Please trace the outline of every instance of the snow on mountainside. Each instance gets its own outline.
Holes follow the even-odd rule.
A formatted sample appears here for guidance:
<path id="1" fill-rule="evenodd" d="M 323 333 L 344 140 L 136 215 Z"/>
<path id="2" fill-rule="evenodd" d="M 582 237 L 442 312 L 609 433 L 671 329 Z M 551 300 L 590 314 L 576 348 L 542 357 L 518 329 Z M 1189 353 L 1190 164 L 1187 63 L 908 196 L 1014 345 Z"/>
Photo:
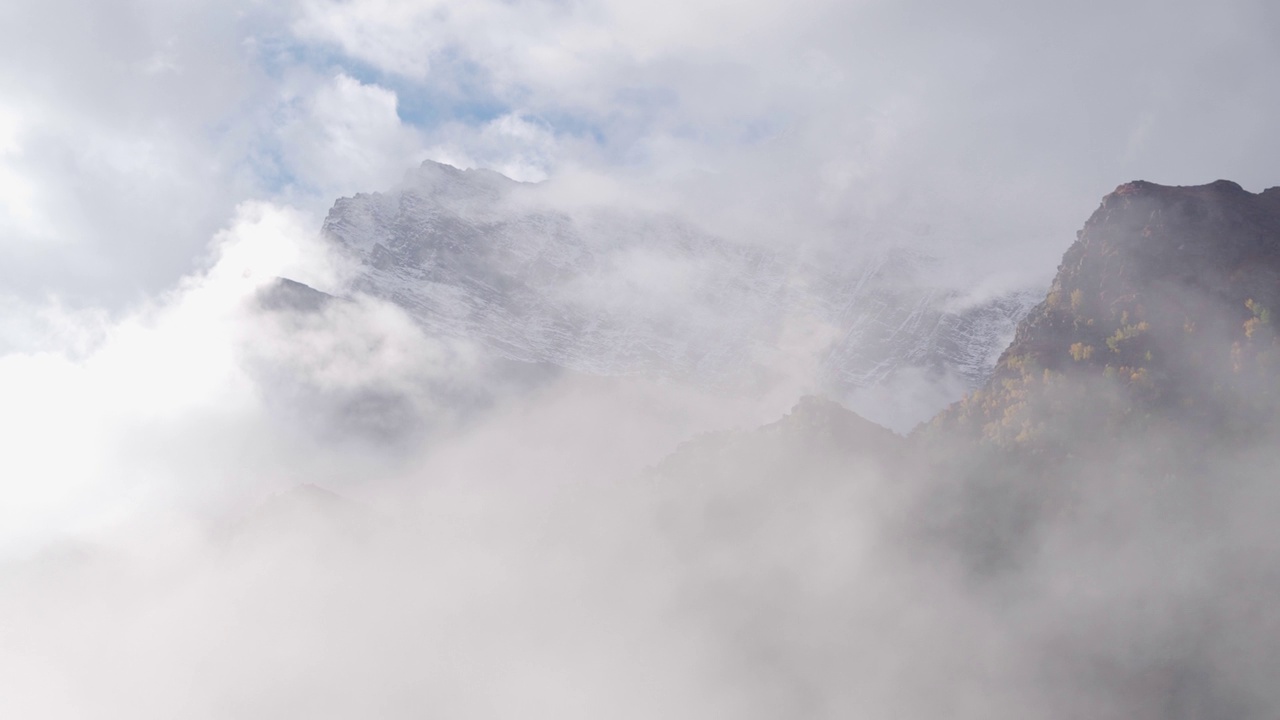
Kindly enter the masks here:
<path id="1" fill-rule="evenodd" d="M 507 359 L 546 363 L 590 374 L 658 373 L 714 383 L 739 382 L 797 361 L 795 344 L 816 369 L 813 386 L 838 397 L 883 382 L 907 368 L 959 379 L 972 388 L 984 380 L 1017 324 L 1042 292 L 1016 292 L 968 304 L 955 292 L 929 286 L 922 278 L 932 259 L 902 248 L 847 267 L 825 266 L 779 250 L 746 246 L 717 238 L 675 217 L 608 209 L 565 211 L 546 201 L 539 185 L 515 182 L 496 173 L 425 162 L 397 190 L 338 199 L 324 223 L 324 235 L 357 260 L 360 270 L 351 290 L 386 298 L 402 306 L 432 332 L 480 340 Z"/>

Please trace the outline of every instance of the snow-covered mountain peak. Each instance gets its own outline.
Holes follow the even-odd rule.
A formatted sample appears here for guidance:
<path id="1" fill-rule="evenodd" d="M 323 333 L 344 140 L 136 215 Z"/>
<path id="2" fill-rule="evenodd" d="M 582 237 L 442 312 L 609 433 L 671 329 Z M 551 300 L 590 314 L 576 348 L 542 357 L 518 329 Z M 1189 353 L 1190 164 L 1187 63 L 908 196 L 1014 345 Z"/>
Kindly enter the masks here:
<path id="1" fill-rule="evenodd" d="M 549 201 L 538 184 L 516 182 L 491 171 L 464 170 L 428 161 L 407 175 L 400 188 L 337 200 L 324 223 L 324 235 L 361 268 L 350 289 L 399 303 L 430 332 L 480 341 L 502 357 L 602 375 L 657 374 L 719 384 L 798 374 L 801 387 L 848 399 L 905 371 L 946 383 L 951 395 L 983 381 L 1020 319 L 1040 292 L 1005 292 L 980 303 L 956 303 L 961 293 L 929 283 L 938 260 L 911 246 L 894 247 L 869 256 L 817 263 L 803 255 L 803 241 L 787 248 L 759 248 L 717 237 L 676 216 L 597 207 L 568 210 Z M 796 327 L 808 328 L 797 345 Z"/>

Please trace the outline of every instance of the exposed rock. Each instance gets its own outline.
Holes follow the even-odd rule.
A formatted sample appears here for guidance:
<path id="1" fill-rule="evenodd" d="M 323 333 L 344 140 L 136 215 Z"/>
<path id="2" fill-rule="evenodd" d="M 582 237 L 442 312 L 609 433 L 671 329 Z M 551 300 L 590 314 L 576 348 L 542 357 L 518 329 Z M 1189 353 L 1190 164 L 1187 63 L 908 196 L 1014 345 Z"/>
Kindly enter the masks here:
<path id="1" fill-rule="evenodd" d="M 988 386 L 944 412 L 938 422 L 979 425 L 988 437 L 1017 438 L 1034 434 L 1021 408 L 1032 394 L 1040 398 L 1057 382 L 1060 395 L 1075 392 L 1062 378 L 1106 378 L 1125 398 L 1109 411 L 1140 415 L 1165 407 L 1177 409 L 1181 416 L 1222 423 L 1229 415 L 1242 424 L 1258 420 L 1249 408 L 1271 404 L 1276 397 L 1276 366 L 1280 353 L 1271 318 L 1272 309 L 1280 306 L 1280 187 L 1253 195 L 1234 183 L 1221 180 L 1204 186 L 1170 187 L 1139 181 L 1122 185 L 1105 198 L 1066 253 L 1047 296 L 1019 325 L 1013 342 L 1001 356 Z"/>
<path id="2" fill-rule="evenodd" d="M 335 299 L 333 296 L 296 281 L 286 278 L 277 278 L 258 290 L 256 298 L 259 309 L 274 312 L 287 311 L 302 312 L 315 312 L 322 309 Z"/>
<path id="3" fill-rule="evenodd" d="M 715 237 L 680 219 L 660 215 L 600 209 L 567 212 L 546 201 L 539 186 L 514 182 L 493 172 L 461 170 L 428 161 L 392 192 L 359 195 L 337 201 L 326 220 L 323 232 L 364 268 L 354 288 L 399 303 L 432 332 L 479 340 L 504 357 L 598 375 L 655 374 L 718 384 L 749 381 L 802 364 L 817 366 L 814 386 L 836 397 L 882 382 L 907 367 L 960 378 L 970 388 L 982 382 L 1035 295 L 1020 291 L 968 304 L 956 292 L 931 286 L 923 274 L 935 260 L 902 247 L 845 267 L 819 267 L 787 251 L 754 247 Z M 796 328 L 811 332 L 812 340 L 795 341 Z"/>

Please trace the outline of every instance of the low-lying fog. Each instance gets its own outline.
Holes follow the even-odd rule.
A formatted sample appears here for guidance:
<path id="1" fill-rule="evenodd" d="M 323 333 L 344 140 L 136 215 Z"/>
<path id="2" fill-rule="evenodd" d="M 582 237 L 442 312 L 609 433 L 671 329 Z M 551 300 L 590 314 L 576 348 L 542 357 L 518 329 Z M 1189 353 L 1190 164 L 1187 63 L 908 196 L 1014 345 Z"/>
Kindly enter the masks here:
<path id="1" fill-rule="evenodd" d="M 6 501 L 0 513 L 0 714 L 39 718 L 542 717 L 1262 718 L 1277 704 L 1270 601 L 1278 587 L 1269 448 L 1236 449 L 1181 477 L 1144 477 L 1142 449 L 1085 462 L 1023 523 L 1018 504 L 1041 489 L 957 485 L 945 476 L 946 454 L 918 463 L 884 460 L 918 452 L 890 432 L 863 426 L 848 436 L 823 424 L 830 406 L 810 402 L 776 425 L 806 389 L 804 376 L 787 377 L 750 395 L 637 377 L 599 378 L 536 372 L 518 378 L 467 343 L 429 339 L 395 307 L 362 297 L 329 304 L 319 313 L 263 309 L 261 299 L 281 273 L 325 287 L 339 274 L 293 215 L 257 205 L 219 238 L 217 263 L 142 311 L 118 320 L 43 308 L 29 351 L 0 358 Z M 1206 494 L 1205 478 L 1221 479 L 1219 491 Z"/>

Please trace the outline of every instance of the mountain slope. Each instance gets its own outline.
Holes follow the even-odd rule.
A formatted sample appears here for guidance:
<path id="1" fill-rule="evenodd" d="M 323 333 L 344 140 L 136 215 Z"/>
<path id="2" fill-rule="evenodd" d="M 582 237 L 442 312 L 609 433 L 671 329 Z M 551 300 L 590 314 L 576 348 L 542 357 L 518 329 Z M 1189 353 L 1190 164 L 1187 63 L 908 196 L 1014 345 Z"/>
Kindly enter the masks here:
<path id="1" fill-rule="evenodd" d="M 1253 194 L 1228 181 L 1190 187 L 1168 187 L 1140 181 L 1123 185 L 1106 197 L 1065 254 L 1047 297 L 1022 321 L 986 387 L 941 414 L 939 423 L 965 425 L 1001 442 L 1029 438 L 1036 434 L 1027 403 L 1079 394 L 1082 379 L 1108 383 L 1111 409 L 1098 413 L 1099 419 L 1139 418 L 1166 411 L 1185 421 L 1194 418 L 1211 425 L 1229 422 L 1238 425 L 1256 422 L 1275 402 L 1280 349 L 1271 318 L 1272 308 L 1280 307 L 1280 187 Z"/>
<path id="2" fill-rule="evenodd" d="M 749 608 L 726 623 L 733 633 L 788 659 L 784 666 L 828 667 L 841 653 L 827 645 L 799 642 L 785 618 L 840 608 L 828 618 L 833 627 L 879 591 L 875 583 L 900 574 L 924 583 L 889 598 L 896 604 L 923 598 L 930 611 L 948 619 L 920 639 L 911 677 L 966 626 L 983 629 L 956 643 L 958 662 L 939 676 L 951 679 L 981 668 L 961 685 L 968 691 L 1007 671 L 988 691 L 968 694 L 985 702 L 1012 687 L 1029 688 L 1030 705 L 1011 713 L 979 706 L 971 716 L 1146 718 L 1152 720 L 1272 718 L 1280 701 L 1276 688 L 1280 548 L 1273 521 L 1280 502 L 1274 470 L 1280 459 L 1280 347 L 1269 310 L 1280 300 L 1280 189 L 1253 195 L 1228 182 L 1179 189 L 1140 182 L 1123 185 L 1107 197 L 1068 251 L 1048 296 L 1022 323 L 989 383 L 905 439 L 883 435 L 853 415 L 810 400 L 774 426 L 690 442 L 658 468 L 671 544 L 698 566 L 698 592 L 722 599 L 716 608 Z M 891 559 L 875 575 L 855 574 L 867 546 Z M 842 594 L 821 583 L 833 576 L 849 583 Z M 796 586 L 823 589 L 798 599 L 785 594 Z M 885 630 L 899 646 L 911 631 Z M 903 614 L 888 612 L 877 633 Z M 794 694 L 807 696 L 801 672 Z"/>
<path id="3" fill-rule="evenodd" d="M 678 218 L 634 212 L 559 209 L 544 197 L 539 186 L 514 182 L 498 174 L 426 162 L 394 191 L 337 200 L 324 225 L 324 235 L 357 261 L 361 271 L 352 288 L 397 302 L 432 332 L 481 340 L 501 356 L 603 375 L 647 373 L 734 384 L 809 365 L 818 367 L 811 385 L 838 397 L 883 382 L 905 369 L 916 369 L 975 388 L 986 376 L 1017 321 L 1033 303 L 1031 293 L 1019 292 L 968 304 L 956 292 L 931 286 L 923 277 L 932 260 L 903 248 L 844 267 L 819 267 L 794 253 L 737 244 L 708 234 Z"/>

